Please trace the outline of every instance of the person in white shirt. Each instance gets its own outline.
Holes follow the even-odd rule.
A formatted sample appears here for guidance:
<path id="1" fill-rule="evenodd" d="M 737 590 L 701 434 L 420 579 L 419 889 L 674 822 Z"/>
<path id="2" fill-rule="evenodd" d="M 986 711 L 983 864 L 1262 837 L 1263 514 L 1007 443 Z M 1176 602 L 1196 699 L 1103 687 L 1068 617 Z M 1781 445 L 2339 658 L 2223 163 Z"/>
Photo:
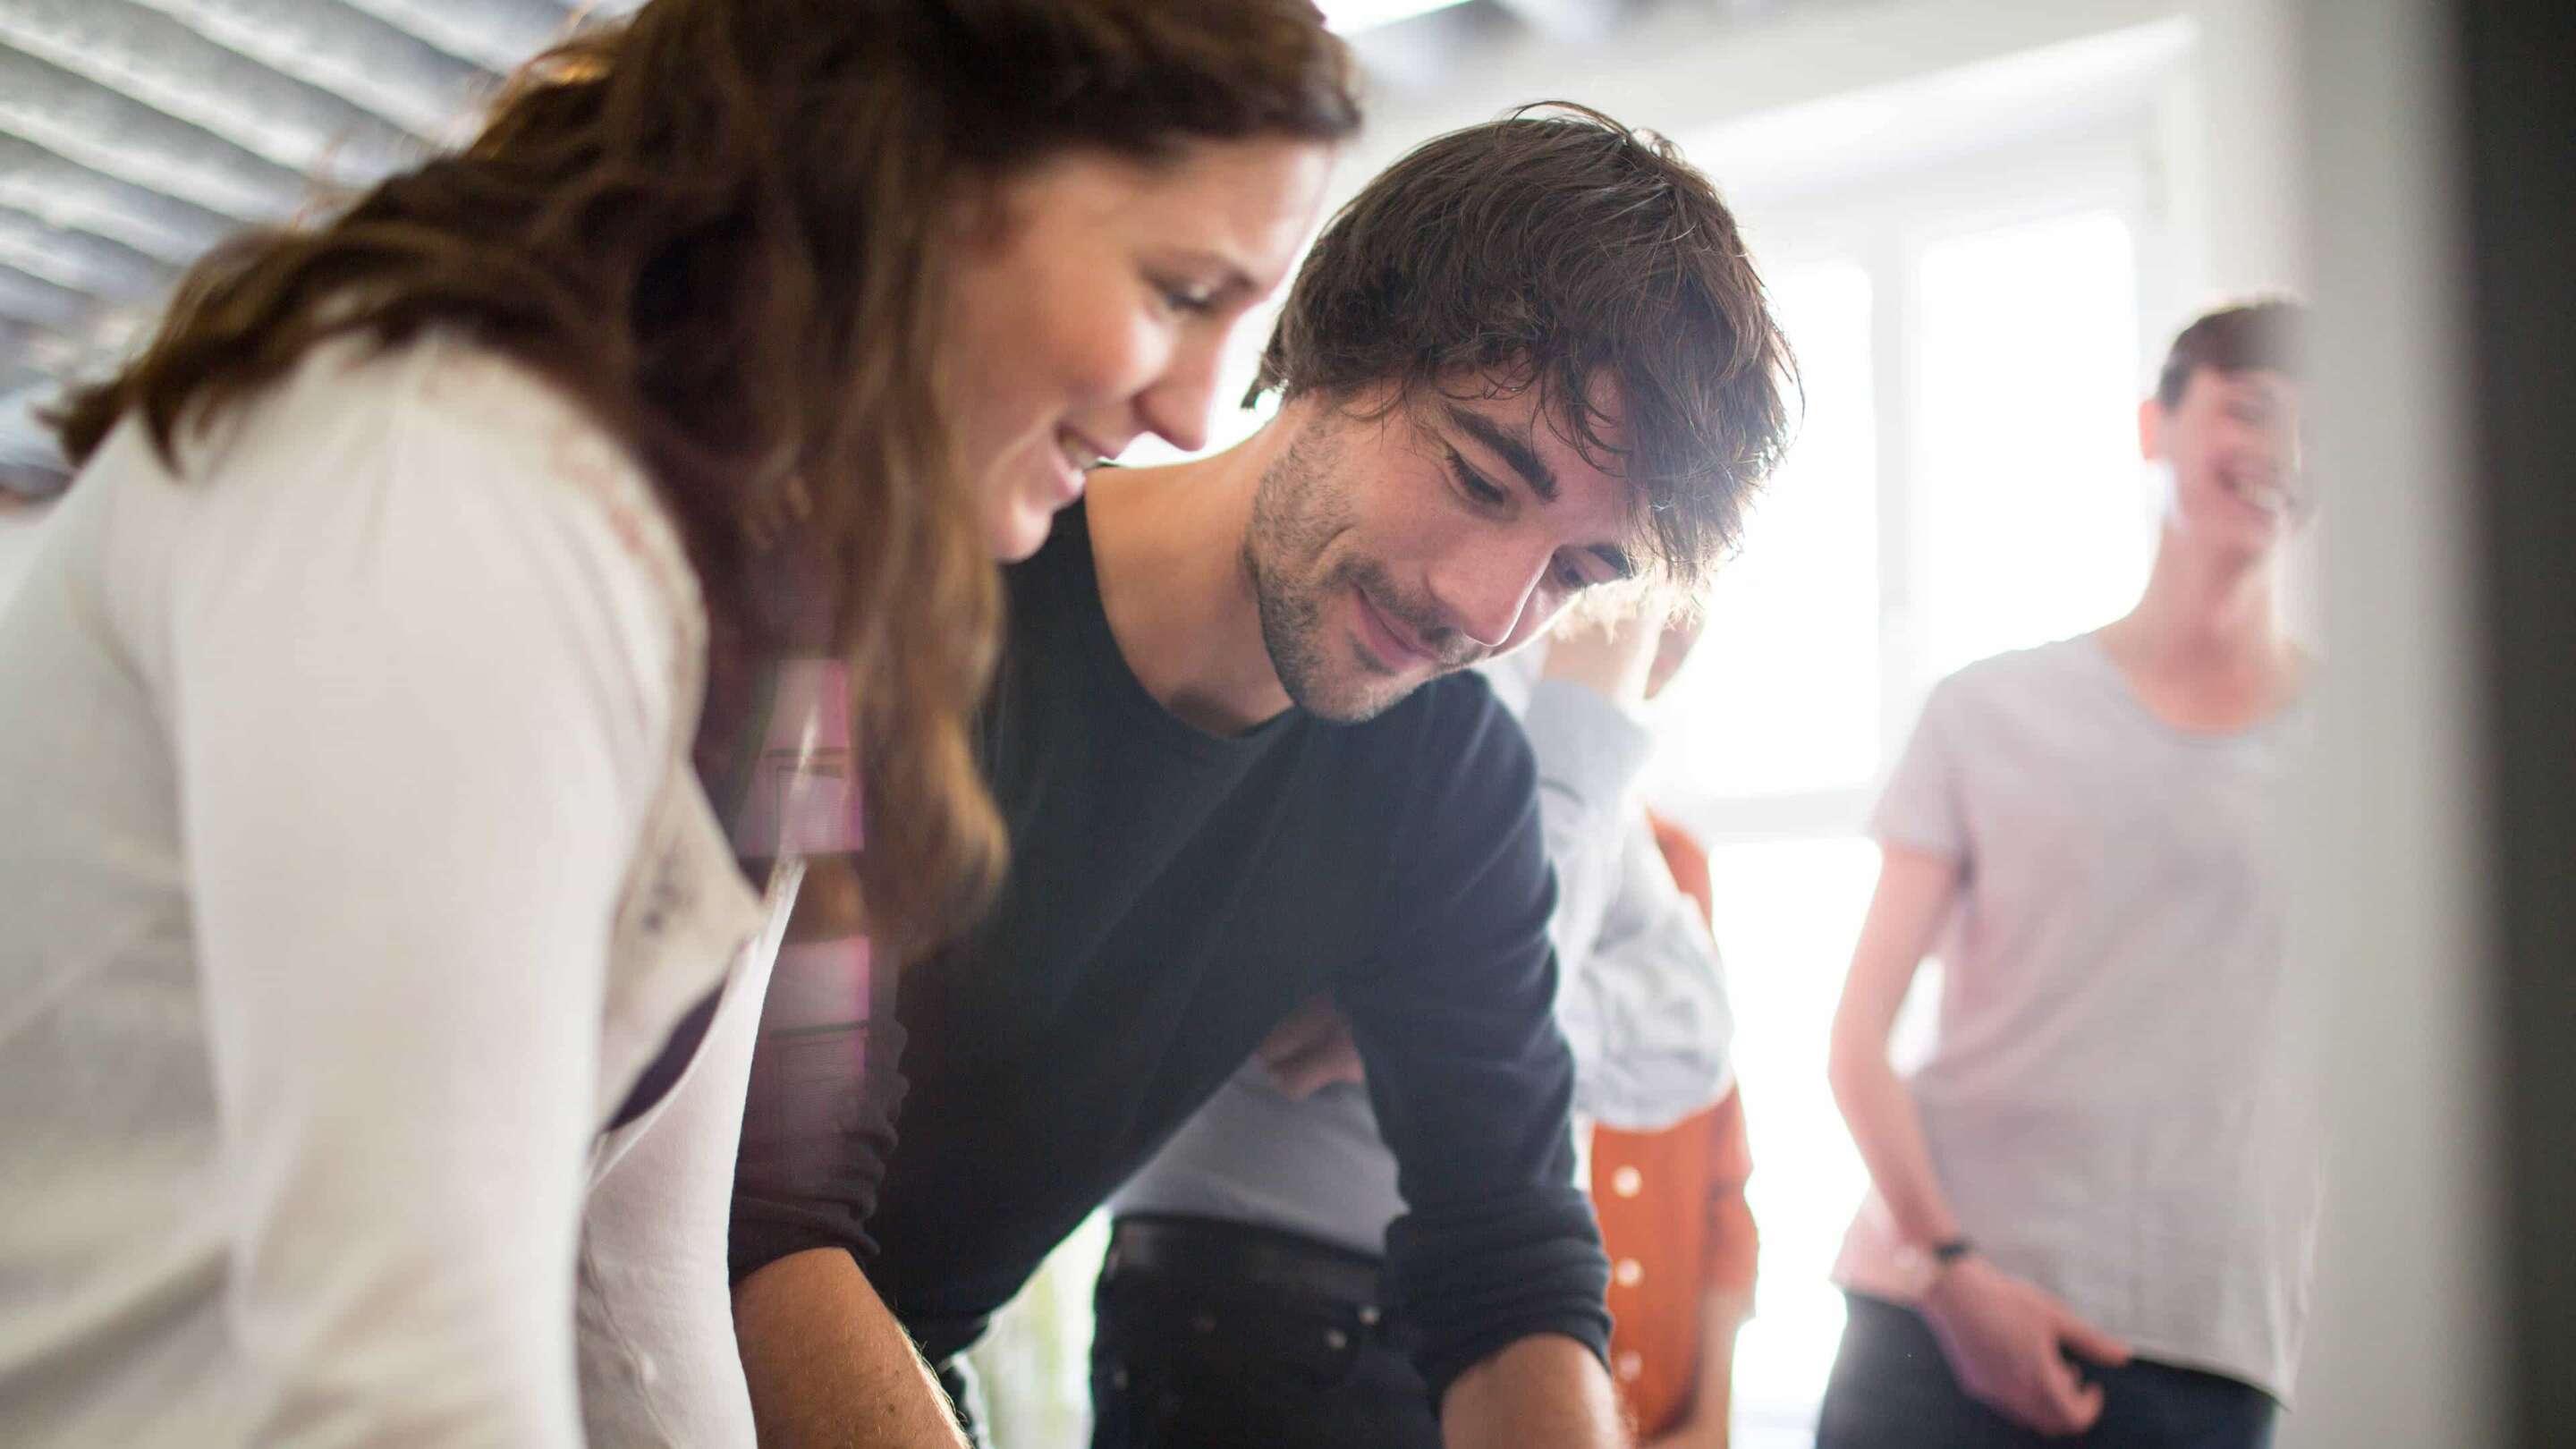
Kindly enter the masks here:
<path id="1" fill-rule="evenodd" d="M 465 148 L 398 174 L 309 227 L 242 236 L 192 271 L 146 350 L 65 408 L 60 436 L 78 472 L 0 629 L 0 1184 L 0 1441 L 15 1446 L 751 1444 L 754 1424 L 730 1324 L 722 1231 L 754 1021 L 779 935 L 851 950 L 857 897 L 878 959 L 897 960 L 967 917 L 1003 846 L 966 742 L 999 622 L 995 558 L 1032 550 L 1091 465 L 1147 431 L 1196 446 L 1226 331 L 1285 271 L 1314 216 L 1332 144 L 1355 124 L 1347 56 L 1303 0 L 1154 8 L 1107 0 L 655 0 L 539 59 Z M 867 850 L 853 855 L 858 776 L 867 781 Z"/>
<path id="2" fill-rule="evenodd" d="M 2308 661 L 2287 631 L 2277 595 L 2284 545 L 2313 510 L 2299 457 L 2294 305 L 2265 300 L 2208 314 L 2179 335 L 2140 419 L 2143 450 L 2167 475 L 2160 542 L 2146 593 L 2131 614 L 2093 633 L 1975 663 L 1936 686 L 1873 821 L 1885 858 L 1833 1030 L 1831 1081 L 1874 1184 L 1836 1267 L 1852 1313 L 1820 1415 L 1820 1449 L 1978 1449 L 2071 1441 L 2101 1449 L 2259 1449 L 2292 1389 L 2307 1303 L 2320 1154 L 2305 1013 L 2290 988 L 2281 821 L 2288 774 L 2309 731 Z M 1901 1080 L 1888 1060 L 1889 1031 L 1919 962 L 1937 949 L 1944 963 L 1936 1044 L 1918 1071 Z"/>

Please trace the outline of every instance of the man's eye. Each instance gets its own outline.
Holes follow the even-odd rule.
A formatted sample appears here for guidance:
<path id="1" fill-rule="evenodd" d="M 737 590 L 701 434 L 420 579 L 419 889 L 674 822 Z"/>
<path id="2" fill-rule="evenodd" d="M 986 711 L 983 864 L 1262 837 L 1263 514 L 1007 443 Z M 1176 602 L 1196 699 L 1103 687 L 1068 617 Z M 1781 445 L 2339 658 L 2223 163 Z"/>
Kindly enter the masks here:
<path id="1" fill-rule="evenodd" d="M 1461 488 L 1478 503 L 1490 506 L 1503 503 L 1506 499 L 1504 492 L 1480 476 L 1453 450 L 1449 455 L 1449 464 Z"/>

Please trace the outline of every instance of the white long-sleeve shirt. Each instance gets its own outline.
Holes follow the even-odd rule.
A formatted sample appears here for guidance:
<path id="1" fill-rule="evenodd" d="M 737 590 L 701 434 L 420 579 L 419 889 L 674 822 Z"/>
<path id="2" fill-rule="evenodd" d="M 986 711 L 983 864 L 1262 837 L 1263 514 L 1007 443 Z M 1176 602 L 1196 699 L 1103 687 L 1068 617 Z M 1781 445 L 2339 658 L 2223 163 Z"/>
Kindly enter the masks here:
<path id="1" fill-rule="evenodd" d="M 184 479 L 171 476 L 131 420 L 113 434 L 50 522 L 44 548 L 0 623 L 0 1442 L 18 1446 L 577 1445 L 581 1436 L 574 1347 L 576 1247 L 586 1195 L 624 1143 L 601 1129 L 683 1012 L 724 982 L 761 917 L 687 764 L 706 646 L 694 578 L 640 475 L 605 435 L 520 368 L 461 341 L 433 337 L 375 357 L 335 344 L 183 446 Z"/>

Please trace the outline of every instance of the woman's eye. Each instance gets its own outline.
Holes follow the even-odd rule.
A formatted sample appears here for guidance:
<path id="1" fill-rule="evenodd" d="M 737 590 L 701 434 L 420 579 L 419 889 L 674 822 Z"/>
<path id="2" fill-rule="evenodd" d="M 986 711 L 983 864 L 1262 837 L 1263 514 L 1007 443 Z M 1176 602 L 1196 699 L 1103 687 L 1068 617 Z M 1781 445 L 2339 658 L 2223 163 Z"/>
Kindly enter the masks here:
<path id="1" fill-rule="evenodd" d="M 1559 585 L 1567 593 L 1577 592 L 1589 586 L 1590 582 L 1579 568 L 1572 564 L 1560 562 L 1556 571 Z"/>
<path id="2" fill-rule="evenodd" d="M 1210 294 L 1198 288 L 1159 283 L 1155 285 L 1164 304 L 1173 311 L 1185 313 L 1204 313 L 1211 309 L 1213 299 Z"/>

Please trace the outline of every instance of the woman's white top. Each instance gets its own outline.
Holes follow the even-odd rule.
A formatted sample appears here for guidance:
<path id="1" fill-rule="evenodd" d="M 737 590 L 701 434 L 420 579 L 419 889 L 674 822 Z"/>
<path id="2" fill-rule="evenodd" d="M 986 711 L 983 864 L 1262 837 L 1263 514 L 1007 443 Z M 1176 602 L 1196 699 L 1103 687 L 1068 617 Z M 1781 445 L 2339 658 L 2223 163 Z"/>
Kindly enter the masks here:
<path id="1" fill-rule="evenodd" d="M 730 980 L 718 1030 L 756 1010 L 762 916 L 688 763 L 704 675 L 705 625 L 693 573 L 641 474 L 609 438 L 522 368 L 464 342 L 436 336 L 380 355 L 339 343 L 187 442 L 174 479 L 131 419 L 113 434 L 67 497 L 0 630 L 0 1435 L 11 1446 L 572 1445 L 584 1440 L 577 1362 L 657 1380 L 647 1352 L 576 1350 L 575 1321 L 617 1323 L 628 1241 L 582 1259 L 584 1203 L 698 1089 L 722 1104 L 724 1084 L 695 1069 L 655 1112 L 611 1135 L 602 1130 L 685 1011 Z M 732 1152 L 710 1170 L 673 1138 L 668 1170 L 721 1195 Z M 706 1247 L 721 1304 L 721 1218 Z"/>
<path id="2" fill-rule="evenodd" d="M 2287 1401 L 2304 1332 L 2321 1177 L 2311 1010 L 2304 1009 L 2290 970 L 2287 816 L 2292 771 L 2312 725 L 2304 703 L 2238 734 L 2198 734 L 2172 728 L 2146 707 L 2093 635 L 1982 660 L 1937 685 L 1872 821 L 1881 842 L 1954 860 L 1962 870 L 1959 904 L 1946 940 L 1935 1046 L 1909 1082 L 1936 1173 L 1965 1233 L 1997 1267 L 2036 1283 L 2148 1359 L 2229 1375 Z M 1873 1193 L 1849 1232 L 1835 1278 L 1845 1286 L 1905 1302 L 1929 1272 Z"/>

